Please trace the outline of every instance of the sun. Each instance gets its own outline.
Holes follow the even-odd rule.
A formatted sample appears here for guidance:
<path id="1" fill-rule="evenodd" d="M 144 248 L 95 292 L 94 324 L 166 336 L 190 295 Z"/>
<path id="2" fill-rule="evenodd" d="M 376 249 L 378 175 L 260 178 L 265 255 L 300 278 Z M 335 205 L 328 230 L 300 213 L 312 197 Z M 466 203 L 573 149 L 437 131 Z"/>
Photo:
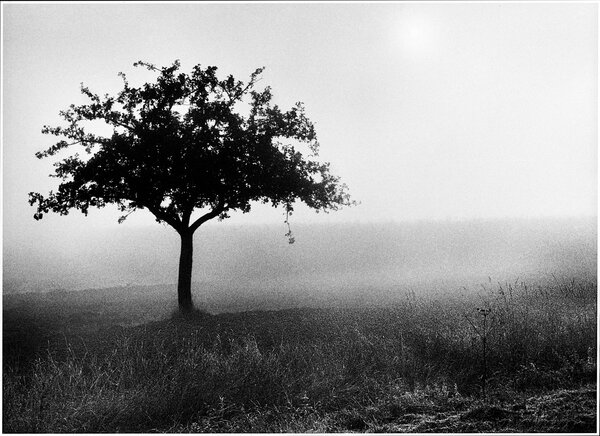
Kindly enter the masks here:
<path id="1" fill-rule="evenodd" d="M 401 17 L 395 24 L 394 29 L 395 39 L 404 53 L 413 56 L 427 55 L 433 50 L 435 43 L 435 32 L 432 23 L 424 17 L 413 15 L 406 15 Z"/>

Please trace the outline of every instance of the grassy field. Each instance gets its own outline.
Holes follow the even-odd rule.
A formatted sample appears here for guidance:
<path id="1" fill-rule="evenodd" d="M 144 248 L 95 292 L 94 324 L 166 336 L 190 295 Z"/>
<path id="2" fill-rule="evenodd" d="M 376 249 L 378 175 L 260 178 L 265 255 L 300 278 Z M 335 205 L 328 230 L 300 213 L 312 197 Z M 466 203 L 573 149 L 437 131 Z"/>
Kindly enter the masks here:
<path id="1" fill-rule="evenodd" d="M 487 283 L 480 291 L 453 297 L 406 295 L 404 299 L 385 306 L 308 309 L 211 314 L 199 312 L 187 317 L 171 316 L 151 322 L 165 314 L 159 300 L 113 306 L 99 296 L 95 301 L 69 306 L 51 303 L 69 295 L 40 300 L 24 296 L 4 301 L 3 432 L 412 432 L 596 432 L 597 283 L 557 280 L 541 285 Z"/>

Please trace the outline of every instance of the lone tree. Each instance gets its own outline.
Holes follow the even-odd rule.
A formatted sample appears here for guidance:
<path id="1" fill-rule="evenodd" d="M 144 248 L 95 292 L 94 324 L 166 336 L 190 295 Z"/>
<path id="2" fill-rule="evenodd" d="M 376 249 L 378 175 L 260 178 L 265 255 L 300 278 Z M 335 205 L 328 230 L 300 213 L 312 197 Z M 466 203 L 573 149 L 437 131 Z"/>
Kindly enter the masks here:
<path id="1" fill-rule="evenodd" d="M 29 204 L 37 204 L 36 221 L 50 211 L 65 215 L 74 207 L 86 215 L 89 208 L 115 204 L 124 215 L 119 218 L 120 223 L 136 209 L 149 209 L 158 222 L 170 225 L 182 237 L 178 281 L 178 301 L 181 312 L 193 309 L 191 289 L 194 232 L 204 223 L 214 218 L 225 219 L 231 211 L 250 212 L 252 202 L 271 203 L 274 207 L 284 205 L 286 213 L 286 223 L 297 200 L 318 211 L 337 210 L 340 206 L 352 204 L 347 189 L 329 170 L 329 164 L 316 161 L 319 146 L 313 125 L 306 116 L 301 102 L 285 112 L 271 103 L 272 95 L 269 86 L 260 91 L 254 89 L 263 69 L 257 69 L 246 84 L 230 75 L 223 80 L 216 77 L 217 67 L 196 65 L 190 74 L 180 72 L 180 61 L 163 68 L 142 61 L 134 63 L 158 74 L 155 82 L 133 87 L 122 72 L 123 88 L 116 96 L 99 96 L 82 85 L 81 92 L 91 100 L 89 104 L 71 106 L 60 114 L 68 124 L 61 127 L 44 127 L 42 132 L 62 138 L 54 146 L 35 154 L 39 158 L 46 158 L 78 144 L 85 150 L 84 159 L 76 153 L 55 163 L 55 176 L 62 180 L 56 191 L 45 196 L 33 192 L 29 193 Z M 85 122 L 99 120 L 112 128 L 110 137 L 90 132 Z M 296 149 L 306 145 L 306 156 Z M 290 244 L 294 240 L 288 230 Z"/>

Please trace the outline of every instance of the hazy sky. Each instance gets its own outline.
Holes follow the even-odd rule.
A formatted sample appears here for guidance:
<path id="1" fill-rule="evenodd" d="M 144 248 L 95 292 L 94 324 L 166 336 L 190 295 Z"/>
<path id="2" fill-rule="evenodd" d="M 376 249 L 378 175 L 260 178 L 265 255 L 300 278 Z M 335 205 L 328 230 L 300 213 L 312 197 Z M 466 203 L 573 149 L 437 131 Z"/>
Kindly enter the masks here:
<path id="1" fill-rule="evenodd" d="M 132 82 L 150 79 L 148 73 L 131 65 L 139 59 L 165 66 L 178 58 L 187 72 L 194 64 L 217 65 L 221 73 L 246 78 L 258 66 L 266 66 L 261 85 L 271 85 L 276 102 L 285 108 L 300 100 L 305 103 L 309 117 L 315 122 L 322 148 L 321 156 L 348 185 L 359 206 L 325 216 L 300 208 L 294 218 L 299 222 L 324 221 L 361 221 L 595 215 L 597 210 L 597 99 L 598 25 L 596 3 L 449 3 L 213 4 L 4 4 L 3 8 L 3 194 L 4 236 L 16 238 L 90 225 L 115 226 L 119 214 L 114 208 L 92 213 L 87 218 L 75 211 L 69 217 L 47 216 L 39 223 L 32 220 L 33 208 L 26 203 L 28 191 L 47 192 L 57 181 L 46 176 L 52 171 L 51 163 L 35 159 L 34 153 L 51 145 L 54 138 L 39 133 L 43 125 L 59 123 L 58 111 L 73 103 L 84 103 L 78 88 L 81 81 L 100 94 L 120 90 L 119 70 L 127 73 Z M 282 211 L 258 207 L 253 214 L 231 218 L 232 223 L 282 222 Z M 125 225 L 141 225 L 153 222 L 146 212 L 136 212 Z"/>

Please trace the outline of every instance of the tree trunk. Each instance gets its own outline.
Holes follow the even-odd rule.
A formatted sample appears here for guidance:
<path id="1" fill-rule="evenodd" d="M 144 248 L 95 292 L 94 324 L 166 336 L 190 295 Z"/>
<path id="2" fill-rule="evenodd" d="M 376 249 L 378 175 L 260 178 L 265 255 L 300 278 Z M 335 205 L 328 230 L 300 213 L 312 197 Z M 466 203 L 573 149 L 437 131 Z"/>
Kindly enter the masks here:
<path id="1" fill-rule="evenodd" d="M 193 232 L 189 231 L 180 232 L 181 240 L 181 249 L 179 266 L 178 285 L 178 302 L 180 312 L 189 312 L 193 309 L 193 305 L 191 291 L 192 274 L 193 252 Z"/>

